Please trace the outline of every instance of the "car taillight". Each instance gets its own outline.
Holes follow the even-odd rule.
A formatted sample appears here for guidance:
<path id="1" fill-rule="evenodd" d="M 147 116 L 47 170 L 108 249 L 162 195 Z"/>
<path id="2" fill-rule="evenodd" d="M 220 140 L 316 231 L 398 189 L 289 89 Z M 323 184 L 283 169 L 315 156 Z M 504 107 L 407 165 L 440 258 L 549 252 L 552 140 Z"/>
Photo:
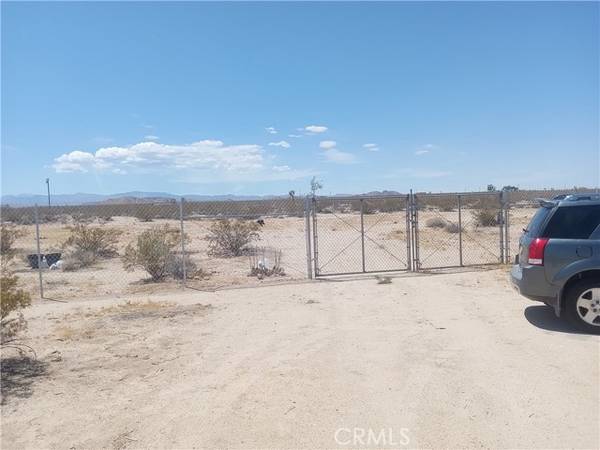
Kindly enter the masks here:
<path id="1" fill-rule="evenodd" d="M 530 243 L 529 248 L 529 252 L 528 263 L 531 265 L 536 265 L 543 266 L 544 262 L 544 251 L 545 247 L 548 242 L 548 238 L 536 238 Z"/>

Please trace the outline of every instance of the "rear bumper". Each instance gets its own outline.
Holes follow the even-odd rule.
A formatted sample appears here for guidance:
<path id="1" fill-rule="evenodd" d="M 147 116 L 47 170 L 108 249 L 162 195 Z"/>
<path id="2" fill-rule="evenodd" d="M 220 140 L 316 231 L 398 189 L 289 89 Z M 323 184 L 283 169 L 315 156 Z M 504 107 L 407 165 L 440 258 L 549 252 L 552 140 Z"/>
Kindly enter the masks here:
<path id="1" fill-rule="evenodd" d="M 512 285 L 519 294 L 531 300 L 542 302 L 554 308 L 558 315 L 560 311 L 558 299 L 559 290 L 547 281 L 545 275 L 543 267 L 535 266 L 528 266 L 522 267 L 517 264 L 512 266 L 510 277 Z"/>

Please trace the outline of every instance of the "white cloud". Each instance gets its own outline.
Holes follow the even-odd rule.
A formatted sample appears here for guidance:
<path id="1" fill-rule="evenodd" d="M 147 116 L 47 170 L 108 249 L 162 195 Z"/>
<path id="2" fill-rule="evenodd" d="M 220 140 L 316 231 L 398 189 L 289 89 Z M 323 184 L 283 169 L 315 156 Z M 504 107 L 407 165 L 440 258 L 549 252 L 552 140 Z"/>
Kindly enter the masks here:
<path id="1" fill-rule="evenodd" d="M 438 149 L 439 147 L 433 144 L 426 144 L 424 145 L 416 151 L 415 150 L 415 155 L 420 156 L 429 153 L 430 151 Z"/>
<path id="2" fill-rule="evenodd" d="M 144 136 L 144 139 L 148 141 L 155 141 L 159 140 L 159 137 L 154 135 L 148 135 Z"/>
<path id="3" fill-rule="evenodd" d="M 56 157 L 52 166 L 56 172 L 87 172 L 92 171 L 112 173 L 147 173 L 166 174 L 193 182 L 234 181 L 254 181 L 278 179 L 293 179 L 311 175 L 307 172 L 292 169 L 287 166 L 274 166 L 272 157 L 268 156 L 260 145 L 249 144 L 235 145 L 226 145 L 220 140 L 204 140 L 190 144 L 170 145 L 153 142 L 144 142 L 125 147 L 106 147 L 90 152 L 76 150 Z"/>
<path id="4" fill-rule="evenodd" d="M 303 135 L 293 134 L 288 134 L 288 137 L 293 138 L 301 138 L 302 136 Z"/>
<path id="5" fill-rule="evenodd" d="M 356 162 L 356 159 L 354 155 L 346 152 L 341 151 L 335 148 L 324 150 L 323 154 L 325 159 L 330 162 L 341 164 L 352 164 Z"/>
<path id="6" fill-rule="evenodd" d="M 363 144 L 363 148 L 368 151 L 375 152 L 379 151 L 380 150 L 377 144 L 373 143 L 366 143 L 368 144 Z"/>
<path id="7" fill-rule="evenodd" d="M 286 149 L 291 147 L 291 146 L 287 141 L 283 140 L 282 141 L 276 142 L 271 142 L 267 145 L 272 146 L 281 147 Z"/>
<path id="8" fill-rule="evenodd" d="M 335 148 L 337 144 L 336 145 L 336 141 L 327 140 L 325 141 L 321 141 L 319 145 L 320 148 L 323 149 L 327 150 Z"/>
<path id="9" fill-rule="evenodd" d="M 317 125 L 309 125 L 304 128 L 305 131 L 315 134 L 327 132 L 326 131 L 329 129 L 325 126 Z"/>
<path id="10" fill-rule="evenodd" d="M 270 134 L 277 134 L 278 132 L 275 128 L 271 126 L 272 127 L 266 127 L 265 130 Z"/>

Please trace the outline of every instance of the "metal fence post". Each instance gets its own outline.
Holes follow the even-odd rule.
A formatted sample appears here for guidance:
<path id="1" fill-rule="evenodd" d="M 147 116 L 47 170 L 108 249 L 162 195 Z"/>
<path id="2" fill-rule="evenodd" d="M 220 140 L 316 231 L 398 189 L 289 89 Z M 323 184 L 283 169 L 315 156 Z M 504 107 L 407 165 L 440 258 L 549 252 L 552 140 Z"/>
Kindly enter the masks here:
<path id="1" fill-rule="evenodd" d="M 185 246 L 184 223 L 184 209 L 183 207 L 184 203 L 184 199 L 185 198 L 181 197 L 179 206 L 180 218 L 181 239 L 182 267 L 182 288 L 186 288 L 186 279 L 187 275 L 186 270 L 186 259 Z"/>
<path id="2" fill-rule="evenodd" d="M 498 215 L 499 231 L 499 235 L 500 257 L 500 262 L 501 264 L 505 263 L 505 259 L 504 254 L 505 256 L 504 235 L 505 230 L 504 221 L 504 215 L 503 194 L 503 190 L 499 194 L 500 211 Z"/>
<path id="3" fill-rule="evenodd" d="M 39 205 L 35 204 L 35 216 L 36 234 L 37 256 L 38 268 L 39 284 L 40 298 L 42 299 L 44 298 L 43 287 L 42 263 L 42 259 L 40 245 L 39 217 L 38 206 Z"/>
<path id="4" fill-rule="evenodd" d="M 506 263 L 510 263 L 511 254 L 510 253 L 510 201 L 505 203 L 505 255 Z"/>
<path id="5" fill-rule="evenodd" d="M 319 276 L 318 250 L 318 242 L 317 219 L 317 200 L 315 196 L 312 196 L 311 201 L 312 208 L 311 208 L 313 223 L 312 231 L 313 233 L 313 253 L 314 275 L 315 277 Z"/>
<path id="6" fill-rule="evenodd" d="M 410 214 L 411 214 L 410 195 L 408 195 L 405 200 L 406 237 L 407 245 L 407 270 L 412 271 L 411 251 L 412 243 L 411 223 L 411 219 Z"/>
<path id="7" fill-rule="evenodd" d="M 364 236 L 365 238 L 364 229 L 364 201 L 362 198 L 360 201 L 360 216 L 361 238 L 361 245 L 362 265 L 362 269 L 363 273 L 366 272 L 365 255 L 365 241 Z"/>
<path id="8" fill-rule="evenodd" d="M 305 224 L 306 246 L 307 270 L 307 275 L 308 279 L 313 279 L 312 262 L 311 239 L 310 233 L 311 234 L 310 216 L 311 206 L 310 198 L 307 194 L 305 201 Z"/>
<path id="9" fill-rule="evenodd" d="M 461 197 L 460 193 L 457 197 L 458 205 L 458 225 L 459 231 L 458 229 L 459 235 L 459 263 L 462 268 L 463 264 L 463 252 L 462 229 L 462 204 Z"/>

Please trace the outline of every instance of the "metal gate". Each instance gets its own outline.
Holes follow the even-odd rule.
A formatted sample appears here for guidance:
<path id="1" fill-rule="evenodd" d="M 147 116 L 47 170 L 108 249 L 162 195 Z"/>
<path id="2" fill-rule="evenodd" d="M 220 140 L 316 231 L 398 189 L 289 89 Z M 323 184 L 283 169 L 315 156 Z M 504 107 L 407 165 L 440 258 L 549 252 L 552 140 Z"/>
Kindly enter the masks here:
<path id="1" fill-rule="evenodd" d="M 506 259 L 506 216 L 502 194 L 497 192 L 484 192 L 480 193 L 432 194 L 414 194 L 411 203 L 414 218 L 413 229 L 414 227 L 413 262 L 414 270 L 422 270 L 495 264 L 502 264 Z"/>
<path id="2" fill-rule="evenodd" d="M 504 263 L 508 258 L 508 234 L 507 211 L 502 194 L 497 192 L 430 194 L 414 194 L 390 196 L 332 197 L 311 197 L 307 203 L 307 255 L 309 262 L 309 276 L 312 271 L 317 276 L 383 272 L 414 271 Z"/>
<path id="3" fill-rule="evenodd" d="M 312 231 L 314 272 L 315 276 L 400 271 L 410 270 L 411 241 L 410 237 L 408 195 L 398 196 L 364 197 L 320 197 L 312 199 Z"/>

